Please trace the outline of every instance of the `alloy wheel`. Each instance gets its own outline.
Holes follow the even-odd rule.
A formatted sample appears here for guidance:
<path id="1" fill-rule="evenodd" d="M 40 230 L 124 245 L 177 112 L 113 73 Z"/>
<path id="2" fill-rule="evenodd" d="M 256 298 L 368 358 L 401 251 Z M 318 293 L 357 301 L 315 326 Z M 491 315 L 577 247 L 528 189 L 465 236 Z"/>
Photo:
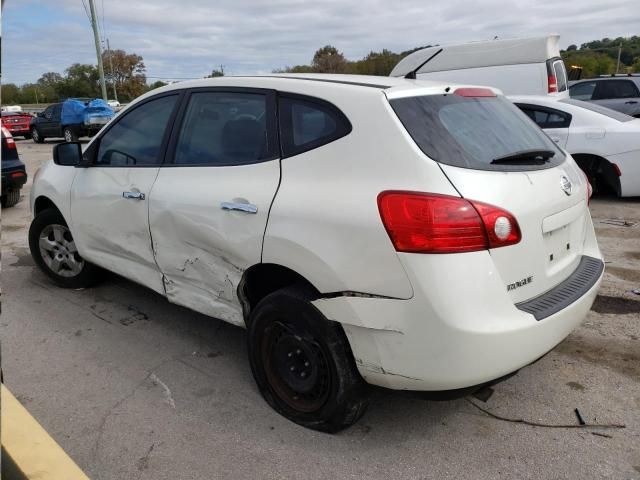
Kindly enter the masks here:
<path id="1" fill-rule="evenodd" d="M 42 231 L 39 238 L 39 249 L 43 260 L 49 269 L 56 274 L 65 277 L 73 277 L 81 273 L 85 263 L 78 253 L 76 246 L 69 229 L 63 225 L 54 224 L 46 226 Z"/>

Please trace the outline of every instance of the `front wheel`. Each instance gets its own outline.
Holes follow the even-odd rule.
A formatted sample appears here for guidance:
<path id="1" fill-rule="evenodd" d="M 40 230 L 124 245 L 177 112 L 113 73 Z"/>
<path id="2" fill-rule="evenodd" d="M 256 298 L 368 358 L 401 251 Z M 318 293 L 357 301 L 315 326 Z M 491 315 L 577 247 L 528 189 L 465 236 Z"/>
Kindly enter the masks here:
<path id="1" fill-rule="evenodd" d="M 286 418 L 308 428 L 331 433 L 339 431 L 355 423 L 364 413 L 368 404 L 368 387 L 357 370 L 349 344 L 342 328 L 338 323 L 326 319 L 310 302 L 314 295 L 307 287 L 293 286 L 276 291 L 261 300 L 251 313 L 248 331 L 248 354 L 253 375 L 261 393 L 269 405 Z"/>
<path id="2" fill-rule="evenodd" d="M 31 136 L 35 144 L 36 143 L 43 143 L 44 141 L 44 136 L 41 135 L 39 131 L 36 127 L 32 127 L 31 132 Z"/>
<path id="3" fill-rule="evenodd" d="M 47 209 L 37 215 L 32 222 L 29 231 L 29 244 L 32 257 L 38 267 L 56 283 L 60 286 L 66 288 L 83 288 L 96 284 L 102 277 L 102 269 L 84 260 L 79 254 L 71 233 L 62 215 L 56 209 Z"/>

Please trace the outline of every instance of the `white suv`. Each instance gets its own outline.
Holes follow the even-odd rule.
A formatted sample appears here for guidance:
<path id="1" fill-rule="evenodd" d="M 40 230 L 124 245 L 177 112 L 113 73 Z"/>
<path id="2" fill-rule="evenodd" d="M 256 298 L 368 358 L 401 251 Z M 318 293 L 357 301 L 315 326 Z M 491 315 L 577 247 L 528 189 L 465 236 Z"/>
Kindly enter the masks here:
<path id="1" fill-rule="evenodd" d="M 34 215 L 28 238 L 34 260 L 45 273 L 63 287 L 81 288 L 99 280 L 102 267 L 164 294 L 169 301 L 246 328 L 251 369 L 264 398 L 275 410 L 303 426 L 335 432 L 357 421 L 367 405 L 367 383 L 394 389 L 450 390 L 486 383 L 523 367 L 548 352 L 582 321 L 594 300 L 604 269 L 588 209 L 589 185 L 576 164 L 512 104 L 495 90 L 395 78 L 329 75 L 294 76 L 228 77 L 176 84 L 152 91 L 129 105 L 92 140 L 83 153 L 78 143 L 58 144 L 52 161 L 40 170 L 34 181 L 31 202 Z"/>

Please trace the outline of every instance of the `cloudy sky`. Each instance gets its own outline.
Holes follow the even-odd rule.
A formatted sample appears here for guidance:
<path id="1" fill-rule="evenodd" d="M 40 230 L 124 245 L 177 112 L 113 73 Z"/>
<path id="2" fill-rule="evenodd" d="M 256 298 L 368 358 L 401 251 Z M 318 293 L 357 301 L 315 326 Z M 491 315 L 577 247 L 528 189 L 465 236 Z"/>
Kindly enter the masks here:
<path id="1" fill-rule="evenodd" d="M 371 50 L 387 49 L 402 51 L 419 45 L 455 43 L 500 37 L 533 36 L 555 33 L 561 34 L 561 47 L 607 37 L 640 35 L 640 0 L 582 0 L 578 2 L 553 0 L 449 0 L 445 2 L 418 0 L 268 0 L 95 0 L 103 36 L 108 36 L 112 47 L 143 55 L 149 80 L 200 77 L 222 64 L 227 74 L 266 73 L 283 66 L 309 63 L 316 49 L 326 44 L 333 44 L 349 59 L 359 59 Z M 19 84 L 36 81 L 44 71 L 61 72 L 72 63 L 96 63 L 91 27 L 82 0 L 7 0 L 2 15 L 2 82 Z"/>

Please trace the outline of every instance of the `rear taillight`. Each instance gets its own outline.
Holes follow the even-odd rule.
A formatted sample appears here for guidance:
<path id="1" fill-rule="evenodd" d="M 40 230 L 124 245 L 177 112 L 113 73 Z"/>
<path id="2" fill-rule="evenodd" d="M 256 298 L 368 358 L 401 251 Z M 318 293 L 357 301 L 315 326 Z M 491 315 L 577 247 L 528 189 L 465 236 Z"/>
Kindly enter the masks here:
<path id="1" fill-rule="evenodd" d="M 553 75 L 549 75 L 548 78 L 548 93 L 556 93 L 558 92 L 557 81 L 556 77 Z"/>
<path id="2" fill-rule="evenodd" d="M 385 191 L 378 195 L 378 206 L 383 223 L 396 250 L 400 252 L 421 253 L 455 253 L 476 251 L 516 244 L 522 239 L 517 220 L 507 211 L 484 203 L 446 195 L 398 191 Z"/>
<path id="3" fill-rule="evenodd" d="M 5 138 L 7 146 L 7 148 L 11 149 L 15 149 L 16 145 L 11 133 L 10 132 L 6 127 L 2 126 L 2 132 Z"/>

